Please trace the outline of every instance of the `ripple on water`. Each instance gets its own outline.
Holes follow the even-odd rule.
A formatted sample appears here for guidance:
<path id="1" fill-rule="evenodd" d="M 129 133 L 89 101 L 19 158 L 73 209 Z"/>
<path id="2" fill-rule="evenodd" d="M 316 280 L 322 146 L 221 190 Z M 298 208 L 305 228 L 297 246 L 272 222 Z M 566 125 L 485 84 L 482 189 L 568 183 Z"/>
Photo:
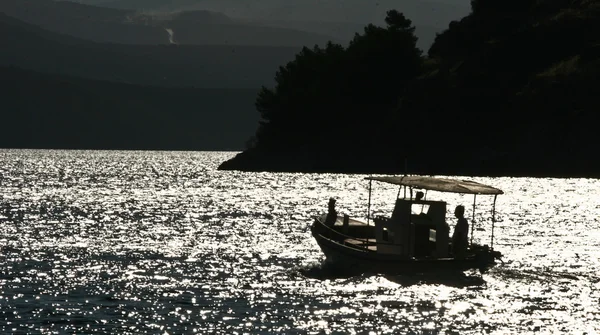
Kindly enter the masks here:
<path id="1" fill-rule="evenodd" d="M 14 150 L 0 150 L 0 174 L 0 330 L 4 332 L 84 333 L 97 332 L 129 334 L 150 333 L 379 333 L 447 334 L 484 333 L 597 333 L 600 329 L 599 259 L 600 247 L 598 180 L 585 179 L 474 178 L 502 188 L 506 194 L 498 197 L 496 247 L 504 253 L 506 263 L 482 275 L 470 272 L 450 277 L 401 276 L 343 273 L 322 267 L 323 256 L 307 229 L 312 217 L 325 209 L 328 197 L 338 197 L 338 211 L 360 217 L 366 216 L 367 186 L 359 175 L 216 172 L 215 166 L 235 153 Z M 476 240 L 489 241 L 491 199 L 481 198 L 475 214 Z M 376 214 L 390 211 L 397 189 L 377 184 L 371 207 Z M 471 196 L 449 195 L 448 211 L 461 202 L 470 210 Z M 428 198 L 440 197 L 432 191 Z"/>

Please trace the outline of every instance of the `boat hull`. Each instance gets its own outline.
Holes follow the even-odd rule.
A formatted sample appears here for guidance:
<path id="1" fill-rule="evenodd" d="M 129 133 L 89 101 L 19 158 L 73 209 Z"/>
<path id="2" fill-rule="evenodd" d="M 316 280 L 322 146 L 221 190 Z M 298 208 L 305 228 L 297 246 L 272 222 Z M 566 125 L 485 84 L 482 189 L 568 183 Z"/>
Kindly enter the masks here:
<path id="1" fill-rule="evenodd" d="M 329 266 L 338 267 L 342 270 L 352 269 L 352 271 L 391 274 L 405 274 L 462 271 L 470 269 L 477 269 L 483 272 L 493 266 L 500 254 L 483 247 L 474 247 L 467 257 L 462 259 L 450 258 L 410 258 L 398 255 L 378 253 L 373 248 L 369 249 L 366 245 L 347 244 L 341 239 L 335 237 L 335 233 L 331 233 L 333 229 L 324 225 L 321 217 L 316 219 L 311 228 L 312 234 L 326 258 L 326 262 Z"/>

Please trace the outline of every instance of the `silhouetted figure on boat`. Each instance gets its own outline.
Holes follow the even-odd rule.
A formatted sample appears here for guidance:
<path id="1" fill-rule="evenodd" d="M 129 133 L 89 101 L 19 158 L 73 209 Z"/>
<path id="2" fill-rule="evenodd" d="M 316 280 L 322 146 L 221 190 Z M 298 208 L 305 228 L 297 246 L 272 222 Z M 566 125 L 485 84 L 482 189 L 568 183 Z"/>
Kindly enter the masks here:
<path id="1" fill-rule="evenodd" d="M 337 217 L 337 213 L 335 209 L 335 205 L 336 201 L 333 197 L 329 199 L 328 208 L 328 213 L 325 220 L 325 224 L 329 226 L 333 226 L 335 224 Z"/>
<path id="2" fill-rule="evenodd" d="M 458 205 L 455 209 L 454 213 L 457 221 L 452 238 L 452 250 L 455 258 L 464 258 L 467 250 L 468 242 L 468 235 L 469 225 L 467 220 L 464 216 L 465 209 L 463 205 Z"/>

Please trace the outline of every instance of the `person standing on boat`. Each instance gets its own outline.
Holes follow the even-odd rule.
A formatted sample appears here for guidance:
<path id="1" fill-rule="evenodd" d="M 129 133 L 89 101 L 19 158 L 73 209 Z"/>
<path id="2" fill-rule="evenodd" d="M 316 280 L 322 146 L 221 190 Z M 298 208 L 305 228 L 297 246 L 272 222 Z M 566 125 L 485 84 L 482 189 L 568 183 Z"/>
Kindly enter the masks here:
<path id="1" fill-rule="evenodd" d="M 335 209 L 335 205 L 336 201 L 335 198 L 330 198 L 329 201 L 328 208 L 328 212 L 325 220 L 325 224 L 329 226 L 333 226 L 335 224 L 337 217 L 337 213 Z"/>
<path id="2" fill-rule="evenodd" d="M 468 235 L 469 225 L 467 220 L 464 216 L 465 208 L 463 205 L 458 205 L 455 209 L 454 213 L 457 221 L 452 238 L 452 247 L 453 253 L 455 258 L 464 258 L 465 256 L 468 244 Z"/>

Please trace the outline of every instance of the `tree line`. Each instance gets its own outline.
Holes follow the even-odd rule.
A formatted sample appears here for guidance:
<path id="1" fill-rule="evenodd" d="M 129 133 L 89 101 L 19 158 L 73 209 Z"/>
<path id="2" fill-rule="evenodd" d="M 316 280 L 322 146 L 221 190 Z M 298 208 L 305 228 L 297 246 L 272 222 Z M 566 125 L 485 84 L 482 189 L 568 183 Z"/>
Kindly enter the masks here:
<path id="1" fill-rule="evenodd" d="M 323 47 L 305 48 L 289 63 L 278 68 L 273 88 L 263 87 L 256 99 L 256 107 L 262 119 L 245 153 L 224 164 L 222 168 L 331 171 L 400 172 L 408 159 L 415 173 L 439 173 L 503 175 L 591 175 L 600 164 L 591 154 L 597 141 L 599 77 L 600 25 L 600 6 L 596 0 L 472 0 L 472 12 L 460 20 L 451 22 L 445 31 L 438 35 L 426 55 L 416 47 L 415 29 L 410 20 L 397 10 L 387 11 L 386 27 L 367 25 L 361 35 L 357 33 L 347 47 L 332 43 Z M 288 163 L 268 161 L 275 153 Z M 357 158 L 363 158 L 363 163 L 357 164 Z"/>

